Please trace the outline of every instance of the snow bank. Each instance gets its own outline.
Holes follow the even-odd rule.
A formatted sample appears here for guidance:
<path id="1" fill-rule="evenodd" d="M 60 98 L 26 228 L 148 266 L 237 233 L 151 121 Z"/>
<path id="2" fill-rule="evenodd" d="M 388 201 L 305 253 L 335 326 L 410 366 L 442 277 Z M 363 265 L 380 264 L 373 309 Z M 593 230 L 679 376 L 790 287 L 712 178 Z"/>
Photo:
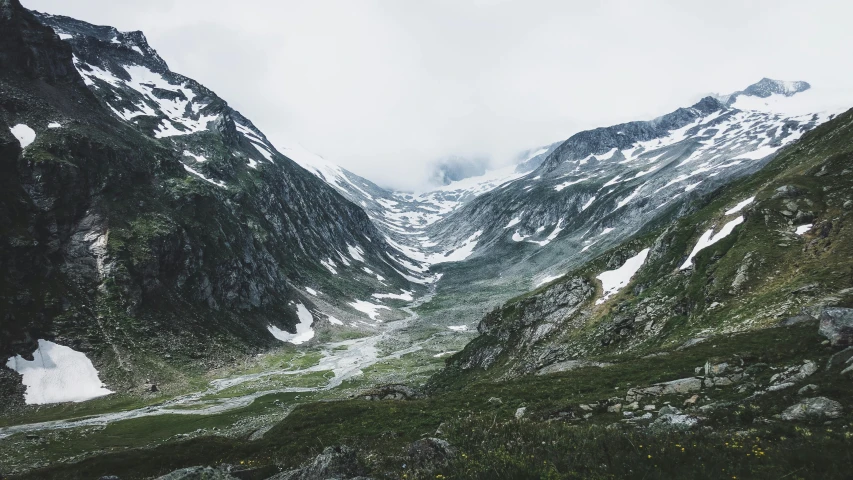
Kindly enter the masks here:
<path id="1" fill-rule="evenodd" d="M 810 230 L 813 226 L 813 224 L 805 224 L 807 225 L 803 225 L 796 227 L 796 229 L 795 234 L 801 236 L 803 235 Z"/>
<path id="2" fill-rule="evenodd" d="M 364 313 L 368 315 L 371 320 L 377 320 L 377 316 L 379 315 L 379 310 L 382 309 L 390 310 L 388 306 L 374 304 L 366 301 L 358 300 L 348 304 L 353 307 L 353 308 Z"/>
<path id="3" fill-rule="evenodd" d="M 615 270 L 606 271 L 595 277 L 601 281 L 604 295 L 596 301 L 596 305 L 602 304 L 609 298 L 629 283 L 632 278 L 644 263 L 649 253 L 650 249 L 646 248 L 633 257 L 629 258 L 622 266 Z"/>
<path id="4" fill-rule="evenodd" d="M 10 128 L 11 132 L 19 142 L 22 149 L 28 146 L 33 143 L 36 137 L 36 134 L 34 130 L 28 126 L 24 124 L 19 124 Z"/>
<path id="5" fill-rule="evenodd" d="M 535 286 L 537 288 L 541 286 L 551 282 L 563 276 L 562 274 L 557 274 L 559 275 L 547 276 L 536 283 Z"/>
<path id="6" fill-rule="evenodd" d="M 713 229 L 710 229 L 702 235 L 686 261 L 681 265 L 680 270 L 684 270 L 692 266 L 692 260 L 699 251 L 710 246 L 726 237 L 734 230 L 734 228 L 744 222 L 744 216 L 739 216 L 739 217 L 725 224 L 721 230 L 716 234 L 713 233 Z"/>
<path id="7" fill-rule="evenodd" d="M 386 294 L 381 294 L 375 293 L 371 296 L 378 299 L 394 299 L 408 301 L 413 301 L 413 291 L 400 290 L 403 293 L 397 294 L 390 293 Z"/>
<path id="8" fill-rule="evenodd" d="M 315 333 L 311 326 L 313 322 L 313 317 L 309 310 L 301 303 L 297 305 L 297 314 L 300 321 L 296 326 L 296 333 L 294 334 L 284 331 L 272 325 L 268 326 L 268 329 L 272 335 L 280 341 L 292 343 L 298 345 L 304 343 L 313 338 Z"/>
<path id="9" fill-rule="evenodd" d="M 113 393 L 104 387 L 98 376 L 98 372 L 86 355 L 71 348 L 40 339 L 37 350 L 33 353 L 34 360 L 29 361 L 20 356 L 10 357 L 6 363 L 7 367 L 23 375 L 23 384 L 26 388 L 25 403 L 37 405 L 64 402 L 81 402 Z"/>
<path id="10" fill-rule="evenodd" d="M 756 197 L 753 196 L 737 204 L 736 206 L 725 212 L 725 215 L 731 215 L 740 212 L 743 208 L 752 203 L 753 203 Z"/>

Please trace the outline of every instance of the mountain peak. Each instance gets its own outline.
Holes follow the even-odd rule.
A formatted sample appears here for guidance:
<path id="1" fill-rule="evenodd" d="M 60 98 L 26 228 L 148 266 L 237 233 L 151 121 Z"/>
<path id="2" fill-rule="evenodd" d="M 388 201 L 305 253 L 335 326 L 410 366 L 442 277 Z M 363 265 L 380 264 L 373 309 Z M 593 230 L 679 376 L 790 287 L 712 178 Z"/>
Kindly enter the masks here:
<path id="1" fill-rule="evenodd" d="M 742 95 L 761 98 L 767 98 L 775 94 L 782 95 L 786 97 L 790 97 L 798 93 L 803 92 L 811 88 L 810 83 L 803 81 L 789 81 L 772 79 L 765 77 L 755 83 L 750 85 L 743 90 L 726 95 L 715 95 L 714 98 L 727 105 L 733 105 L 738 97 Z"/>
<path id="2" fill-rule="evenodd" d="M 804 81 L 787 81 L 770 79 L 766 77 L 744 89 L 743 93 L 764 98 L 768 97 L 773 94 L 781 94 L 787 96 L 791 96 L 809 89 L 811 87 L 810 84 Z"/>

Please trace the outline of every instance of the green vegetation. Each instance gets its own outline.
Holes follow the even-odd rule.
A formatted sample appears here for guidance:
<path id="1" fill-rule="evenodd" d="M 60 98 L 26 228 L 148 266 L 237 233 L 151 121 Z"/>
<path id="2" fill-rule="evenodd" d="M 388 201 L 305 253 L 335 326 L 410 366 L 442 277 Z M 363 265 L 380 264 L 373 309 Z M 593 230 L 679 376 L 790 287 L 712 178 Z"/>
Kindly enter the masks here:
<path id="1" fill-rule="evenodd" d="M 607 429 L 623 415 L 598 409 L 590 419 L 581 419 L 579 404 L 591 404 L 624 394 L 628 388 L 692 376 L 695 368 L 709 361 L 762 366 L 750 381 L 762 385 L 779 368 L 811 360 L 822 366 L 807 382 L 819 385 L 821 394 L 838 399 L 852 398 L 853 385 L 839 377 L 840 364 L 824 370 L 823 366 L 837 350 L 823 345 L 814 323 L 717 337 L 690 348 L 648 358 L 612 357 L 614 365 L 498 382 L 474 382 L 465 389 L 449 389 L 415 401 L 373 401 L 355 400 L 303 403 L 259 440 L 247 441 L 246 432 L 235 437 L 203 437 L 152 447 L 100 455 L 72 464 L 34 472 L 21 478 L 90 478 L 109 473 L 128 478 L 141 478 L 189 465 L 248 462 L 252 465 L 296 466 L 331 444 L 347 444 L 361 449 L 374 476 L 397 478 L 437 478 L 592 478 L 731 478 L 778 478 L 791 473 L 791 478 L 808 478 L 808 472 L 825 471 L 825 478 L 844 478 L 851 453 L 849 428 L 853 428 L 853 412 L 845 408 L 845 416 L 828 424 L 807 422 L 787 423 L 772 418 L 797 400 L 789 389 L 751 398 L 751 391 L 739 392 L 736 385 L 706 389 L 700 393 L 709 402 L 733 402 L 735 406 L 702 414 L 701 428 L 692 432 L 657 434 L 625 426 Z M 158 437 L 226 425 L 280 409 L 272 399 L 287 403 L 281 396 L 264 397 L 245 409 L 218 416 L 192 419 L 176 418 L 177 426 L 157 417 L 139 419 L 89 434 L 79 449 L 139 447 L 128 432 L 150 430 Z M 458 452 L 449 465 L 417 471 L 400 467 L 407 444 L 439 429 Z M 665 402 L 680 406 L 686 395 L 672 395 L 650 400 L 660 406 Z M 53 459 L 71 455 L 68 451 L 48 446 L 43 453 Z M 523 420 L 517 421 L 513 415 L 520 406 L 528 407 Z M 499 405 L 488 402 L 493 396 L 502 399 Z M 153 437 L 142 435 L 144 442 L 154 442 Z"/>

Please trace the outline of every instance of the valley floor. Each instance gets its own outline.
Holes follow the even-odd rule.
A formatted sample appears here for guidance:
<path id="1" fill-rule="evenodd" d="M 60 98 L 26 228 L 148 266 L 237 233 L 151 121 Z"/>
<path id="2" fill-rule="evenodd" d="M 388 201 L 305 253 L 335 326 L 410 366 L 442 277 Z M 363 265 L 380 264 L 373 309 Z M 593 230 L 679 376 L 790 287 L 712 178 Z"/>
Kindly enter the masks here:
<path id="1" fill-rule="evenodd" d="M 124 479 L 149 478 L 192 465 L 232 464 L 242 478 L 267 478 L 282 469 L 295 468 L 335 444 L 354 447 L 356 460 L 346 468 L 383 478 L 848 478 L 853 449 L 853 416 L 848 405 L 837 413 L 801 407 L 805 414 L 791 418 L 791 408 L 809 398 L 824 398 L 847 402 L 853 395 L 853 384 L 842 373 L 853 352 L 825 346 L 814 322 L 717 337 L 692 347 L 641 358 L 619 357 L 598 359 L 610 365 L 497 382 L 455 383 L 451 378 L 425 396 L 382 400 L 346 397 L 395 368 L 401 368 L 418 353 L 418 344 L 381 356 L 382 337 L 404 329 L 406 322 L 401 320 L 376 337 L 338 343 L 309 366 L 244 374 L 211 384 L 211 389 L 128 412 L 98 415 L 68 423 L 6 426 L 0 444 L 0 465 L 15 478 L 96 478 L 110 474 Z M 283 375 L 306 380 L 305 386 L 252 390 L 253 381 Z M 436 436 L 450 443 L 433 445 L 435 452 L 425 456 L 412 442 Z M 676 387 L 650 394 L 649 386 L 675 380 Z M 363 369 L 365 381 L 353 382 L 355 368 Z M 335 371 L 333 381 L 312 374 Z M 234 388 L 247 390 L 227 399 Z M 720 373 L 705 373 L 708 364 Z"/>

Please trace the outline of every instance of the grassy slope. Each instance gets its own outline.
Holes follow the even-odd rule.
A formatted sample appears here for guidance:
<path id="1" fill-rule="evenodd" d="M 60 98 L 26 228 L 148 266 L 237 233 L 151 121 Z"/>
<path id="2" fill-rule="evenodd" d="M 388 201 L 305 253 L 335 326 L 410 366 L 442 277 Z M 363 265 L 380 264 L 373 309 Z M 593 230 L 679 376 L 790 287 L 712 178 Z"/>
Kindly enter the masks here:
<path id="1" fill-rule="evenodd" d="M 564 348 L 578 357 L 608 357 L 630 350 L 639 355 L 677 346 L 689 338 L 767 327 L 814 304 L 853 305 L 853 294 L 844 290 L 853 288 L 853 230 L 850 226 L 851 205 L 844 206 L 853 191 L 853 112 L 848 112 L 809 133 L 794 146 L 783 151 L 761 171 L 715 192 L 703 207 L 666 228 L 639 235 L 554 282 L 505 303 L 499 313 L 501 323 L 510 327 L 517 321 L 528 298 L 548 294 L 549 288 L 570 278 L 583 277 L 596 284 L 595 276 L 606 270 L 612 257 L 625 258 L 644 248 L 658 245 L 660 254 L 646 262 L 630 284 L 602 306 L 594 306 L 592 297 L 581 313 L 583 324 L 580 328 L 561 328 L 532 348 L 521 343 L 525 333 L 536 327 L 538 323 L 509 339 L 509 347 L 488 370 L 462 371 L 456 366 L 485 348 L 501 344 L 497 338 L 480 336 L 449 361 L 450 367 L 437 379 L 436 386 L 470 382 L 473 377 L 500 378 L 523 358 L 536 356 L 544 347 Z M 684 273 L 678 270 L 703 232 L 714 226 L 717 232 L 721 226 L 743 213 L 747 220 L 723 240 L 701 251 L 693 260 L 694 268 Z M 756 202 L 737 214 L 727 216 L 723 213 L 741 200 L 754 196 Z M 731 287 L 743 263 L 748 263 L 747 280 L 737 289 Z M 646 331 L 633 321 L 643 314 L 657 325 Z M 794 226 L 812 223 L 816 226 L 803 236 L 794 236 Z M 777 196 L 778 187 L 794 187 L 796 195 Z M 626 324 L 630 334 L 615 334 L 613 326 Z M 782 213 L 794 206 L 801 212 L 793 218 Z M 648 305 L 657 311 L 647 315 Z M 748 253 L 752 261 L 744 261 Z"/>

